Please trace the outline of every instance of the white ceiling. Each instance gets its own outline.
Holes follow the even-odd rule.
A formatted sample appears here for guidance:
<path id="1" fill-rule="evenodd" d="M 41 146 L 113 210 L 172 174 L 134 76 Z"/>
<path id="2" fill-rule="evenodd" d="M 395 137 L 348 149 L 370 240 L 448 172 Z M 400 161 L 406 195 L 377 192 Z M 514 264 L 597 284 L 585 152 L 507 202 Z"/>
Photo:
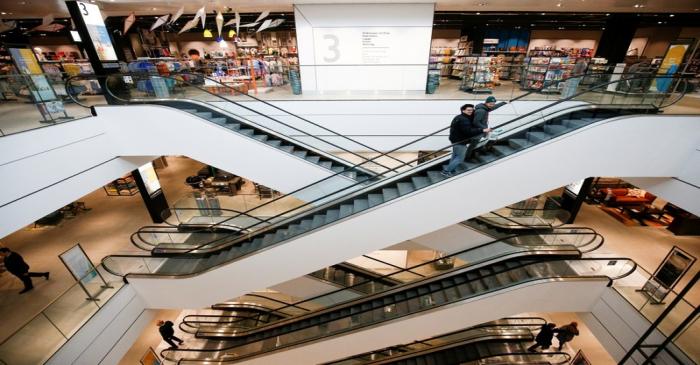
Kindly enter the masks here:
<path id="1" fill-rule="evenodd" d="M 700 16 L 700 0 L 537 0 L 436 0 L 436 9 L 442 11 L 494 11 L 605 12 L 662 12 L 666 13 L 697 12 Z M 238 12 L 291 11 L 294 3 L 357 3 L 357 1 L 311 0 L 296 1 L 292 0 L 201 0 L 197 1 L 185 0 L 95 0 L 105 14 L 111 16 L 126 15 L 132 11 L 139 15 L 174 13 L 184 4 L 186 13 L 193 13 L 204 4 L 208 12 L 229 7 Z M 63 0 L 0 0 L 0 11 L 8 14 L 0 14 L 0 18 L 40 18 L 51 12 L 56 17 L 65 17 L 69 15 Z M 398 3 L 433 2 L 435 1 L 405 0 L 364 0 L 365 3 Z M 634 7 L 635 3 L 644 7 Z"/>

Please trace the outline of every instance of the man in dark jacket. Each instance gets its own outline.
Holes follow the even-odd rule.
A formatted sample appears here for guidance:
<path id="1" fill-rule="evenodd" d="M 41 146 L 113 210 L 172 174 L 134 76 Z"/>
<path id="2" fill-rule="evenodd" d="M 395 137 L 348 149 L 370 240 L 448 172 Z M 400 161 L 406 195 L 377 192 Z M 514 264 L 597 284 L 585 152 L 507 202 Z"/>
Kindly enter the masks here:
<path id="1" fill-rule="evenodd" d="M 544 350 L 548 349 L 551 346 L 554 335 L 556 331 L 556 324 L 552 323 L 547 323 L 542 325 L 541 329 L 535 339 L 535 344 L 528 348 L 528 351 L 534 353 L 539 346 Z"/>
<path id="2" fill-rule="evenodd" d="M 19 254 L 12 251 L 8 248 L 2 247 L 4 248 L 0 248 L 0 255 L 2 255 L 4 264 L 7 271 L 19 278 L 24 283 L 24 289 L 18 293 L 21 294 L 25 293 L 33 289 L 33 285 L 31 277 L 44 277 L 47 281 L 49 278 L 49 272 L 37 273 L 33 272 L 29 272 L 29 266 Z"/>
<path id="3" fill-rule="evenodd" d="M 574 337 L 580 335 L 577 326 L 577 322 L 572 322 L 569 324 L 555 329 L 557 340 L 558 338 L 559 344 L 558 351 L 561 351 L 565 343 L 572 341 Z"/>
<path id="4" fill-rule="evenodd" d="M 181 345 L 184 341 L 174 336 L 173 322 L 160 320 L 156 323 L 159 327 L 159 331 L 164 341 L 168 343 L 172 348 L 178 348 L 178 346 L 172 341 L 175 340 Z"/>
<path id="5" fill-rule="evenodd" d="M 460 163 L 464 162 L 467 154 L 467 145 L 470 139 L 482 133 L 482 130 L 474 126 L 472 122 L 474 107 L 472 104 L 465 104 L 460 109 L 461 113 L 453 118 L 451 123 L 449 139 L 452 144 L 452 155 L 450 161 L 444 168 L 442 174 L 449 177 L 453 175 Z"/>
<path id="6" fill-rule="evenodd" d="M 499 104 L 494 96 L 488 96 L 484 103 L 480 103 L 474 108 L 474 112 L 473 123 L 476 127 L 483 129 L 481 130 L 489 129 L 489 113 L 494 110 L 506 104 L 506 102 L 500 102 Z M 489 131 L 484 133 L 491 132 Z"/>

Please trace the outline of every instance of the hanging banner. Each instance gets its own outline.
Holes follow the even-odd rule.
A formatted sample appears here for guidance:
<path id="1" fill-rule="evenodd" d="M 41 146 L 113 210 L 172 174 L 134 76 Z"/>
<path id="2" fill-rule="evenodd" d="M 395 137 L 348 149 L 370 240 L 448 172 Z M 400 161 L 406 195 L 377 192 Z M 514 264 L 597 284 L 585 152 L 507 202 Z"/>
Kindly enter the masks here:
<path id="1" fill-rule="evenodd" d="M 126 35 L 131 26 L 134 24 L 135 20 L 135 13 L 133 12 L 131 12 L 124 22 L 123 35 Z"/>
<path id="2" fill-rule="evenodd" d="M 189 30 L 195 27 L 197 23 L 198 18 L 194 18 L 186 23 L 178 33 L 179 34 L 180 34 Z"/>
<path id="3" fill-rule="evenodd" d="M 256 32 L 257 33 L 268 28 L 270 25 L 272 21 L 269 19 L 268 19 L 263 22 L 263 23 L 258 29 Z"/>
<path id="4" fill-rule="evenodd" d="M 170 15 L 168 14 L 165 15 L 160 17 L 154 22 L 150 29 L 150 32 L 159 27 L 167 22 Z"/>
<path id="5" fill-rule="evenodd" d="M 255 23 L 259 22 L 263 19 L 267 17 L 269 15 L 270 11 L 263 11 L 255 21 Z"/>
<path id="6" fill-rule="evenodd" d="M 278 26 L 284 23 L 285 19 L 275 19 L 270 23 L 269 28 L 273 28 Z"/>
<path id="7" fill-rule="evenodd" d="M 198 10 L 195 15 L 194 19 L 201 19 L 202 28 L 204 29 L 205 28 L 205 24 L 206 16 L 205 8 L 204 6 Z"/>
<path id="8" fill-rule="evenodd" d="M 6 22 L 0 21 L 0 33 L 6 32 L 15 29 L 17 26 L 17 22 L 15 21 L 10 21 Z"/>
<path id="9" fill-rule="evenodd" d="M 169 23 L 171 24 L 178 20 L 180 16 L 184 13 L 184 4 L 170 20 Z"/>
<path id="10" fill-rule="evenodd" d="M 223 25 L 224 18 L 221 12 L 222 11 L 218 11 L 216 16 L 215 21 L 217 27 L 218 33 L 218 37 L 221 37 Z"/>
<path id="11" fill-rule="evenodd" d="M 86 26 L 92 42 L 97 53 L 100 61 L 117 61 L 118 59 L 110 37 L 98 6 L 94 4 L 77 1 L 81 16 Z"/>

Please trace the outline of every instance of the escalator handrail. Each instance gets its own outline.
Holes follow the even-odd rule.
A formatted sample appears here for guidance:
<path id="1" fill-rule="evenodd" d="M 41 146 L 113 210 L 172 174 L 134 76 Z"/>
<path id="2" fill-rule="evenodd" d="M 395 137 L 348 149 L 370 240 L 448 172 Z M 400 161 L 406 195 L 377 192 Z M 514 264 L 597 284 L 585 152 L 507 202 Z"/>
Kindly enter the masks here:
<path id="1" fill-rule="evenodd" d="M 394 273 L 386 274 L 379 277 L 373 280 L 379 280 L 386 279 L 404 272 L 412 272 L 417 268 L 433 264 L 438 261 L 458 256 L 467 252 L 476 250 L 495 243 L 503 242 L 509 244 L 508 240 L 513 238 L 525 236 L 540 235 L 536 233 L 531 233 L 527 234 L 515 234 L 489 242 L 455 253 L 419 264 L 413 266 Z M 303 303 L 312 302 L 320 298 L 349 290 L 353 290 L 368 283 L 364 282 L 345 287 L 295 302 L 290 304 L 298 305 Z M 500 256 L 494 256 L 484 260 L 491 261 L 498 258 L 515 254 L 522 254 L 524 251 L 514 251 L 505 253 Z M 481 262 L 473 262 L 472 264 L 456 268 L 453 270 L 459 270 L 483 263 Z M 420 278 L 405 285 L 411 284 L 432 278 L 433 276 L 428 277 L 422 276 Z M 381 290 L 362 297 L 373 296 L 379 293 L 382 293 L 386 290 Z M 274 313 L 287 308 L 284 306 L 269 312 Z M 445 272 L 434 275 L 439 276 Z M 394 289 L 393 287 L 386 289 L 388 290 Z M 561 246 L 551 246 L 554 247 L 563 247 Z M 537 247 L 542 247 L 538 245 Z"/>
<path id="2" fill-rule="evenodd" d="M 313 209 L 308 210 L 287 218 L 263 228 L 261 228 L 249 234 L 233 240 L 229 246 L 250 238 L 254 235 L 262 234 L 270 230 L 275 229 L 279 226 L 284 225 L 294 220 L 297 220 L 299 214 L 305 214 L 303 215 L 313 214 L 318 211 L 336 204 L 336 201 L 340 199 L 346 199 L 349 197 L 356 196 L 370 190 L 375 188 L 375 185 L 380 183 L 382 184 L 386 183 L 386 179 L 384 179 L 365 187 L 359 191 L 353 191 L 348 194 Z M 283 212 L 273 217 L 267 219 L 267 221 L 280 217 L 291 211 L 293 211 L 305 206 L 309 205 L 319 200 L 324 199 L 329 196 L 336 194 L 340 191 L 342 191 L 371 179 L 369 177 L 368 179 L 356 182 L 356 183 L 347 187 L 340 189 L 337 191 L 326 195 L 322 197 L 306 203 L 299 207 L 294 208 L 288 211 Z M 389 181 L 393 181 L 402 178 L 404 174 L 412 174 L 416 168 L 426 168 L 433 165 L 429 162 L 427 163 L 420 165 L 389 178 Z M 584 92 L 581 92 L 568 98 L 561 100 L 557 103 L 565 101 L 584 93 L 592 91 L 600 87 L 605 87 L 612 83 L 620 82 L 622 80 L 615 80 L 617 81 L 596 85 L 595 87 L 591 88 Z M 549 105 L 516 118 L 505 124 L 511 123 L 550 107 L 552 104 Z M 581 108 L 587 105 L 577 105 L 570 107 L 554 111 L 551 114 L 559 113 L 570 108 Z M 430 155 L 434 155 L 461 142 L 451 144 L 444 148 L 431 153 Z M 326 179 L 333 177 L 334 175 L 296 190 L 295 192 L 306 188 Z M 421 140 L 429 137 L 443 130 L 443 129 L 429 135 L 423 136 L 417 140 Z M 277 200 L 273 200 L 246 212 L 246 213 L 265 205 Z M 539 122 L 545 116 L 542 116 L 537 120 L 529 122 L 530 123 Z M 396 166 L 388 171 L 394 171 L 403 166 Z M 402 145 L 393 151 L 397 150 L 415 142 L 415 141 L 406 145 Z M 403 165 L 408 165 L 419 160 L 418 158 Z M 683 96 L 687 90 L 687 86 L 682 94 Z M 198 250 L 194 248 L 187 253 Z M 440 162 L 440 159 L 436 159 L 436 162 Z M 630 107 L 629 103 L 624 106 Z M 203 247 L 208 244 L 204 244 L 200 246 Z M 643 77 L 646 79 L 651 77 Z M 217 225 L 216 224 L 211 226 L 213 227 Z M 116 274 L 120 276 L 125 276 L 123 275 Z M 206 270 L 212 269 L 210 267 Z M 229 219 L 235 218 L 234 216 Z M 225 222 L 223 221 L 217 224 Z M 655 78 L 660 78 L 658 77 L 652 77 Z M 389 153 L 394 152 L 390 151 Z M 374 158 L 380 157 L 378 156 Z M 371 159 L 367 161 L 373 160 Z M 293 192 L 289 194 L 295 193 Z M 253 226 L 249 226 L 248 228 Z M 110 257 L 108 256 L 104 258 Z"/>
<path id="3" fill-rule="evenodd" d="M 600 259 L 590 258 L 579 258 L 575 261 L 613 260 L 633 262 L 632 270 L 624 274 L 619 275 L 613 278 L 605 275 L 599 275 L 575 276 L 565 275 L 543 278 L 529 278 L 523 281 L 515 282 L 496 288 L 489 288 L 477 294 L 480 296 L 507 289 L 515 286 L 540 282 L 545 282 L 564 279 L 569 280 L 587 280 L 594 279 L 607 280 L 609 287 L 613 281 L 628 276 L 636 270 L 636 263 L 628 258 L 614 257 Z M 359 301 L 371 301 L 385 295 L 390 295 L 394 292 L 407 290 L 430 281 L 437 281 L 446 276 L 461 273 L 461 269 L 452 271 L 414 282 L 398 288 L 394 288 L 386 292 L 368 296 L 336 305 L 332 308 L 323 309 L 293 318 L 295 320 L 306 317 L 320 315 L 330 311 L 336 311 L 340 309 L 356 305 Z M 214 349 L 176 349 L 171 351 L 186 352 L 195 352 L 202 353 L 228 350 L 248 344 L 253 342 L 245 342 L 226 347 Z M 449 301 L 421 309 L 415 312 L 395 316 L 387 320 L 391 321 L 428 310 L 432 310 L 450 304 Z M 381 321 L 368 325 L 359 325 L 330 334 L 327 336 L 337 336 L 369 326 L 372 326 L 386 321 Z M 253 332 L 266 331 L 272 328 L 283 326 L 287 324 L 290 320 L 283 320 L 258 328 Z M 297 346 L 318 340 L 318 338 L 312 338 L 293 343 L 277 346 L 273 351 L 292 346 Z M 235 361 L 260 355 L 262 353 L 253 353 L 237 357 Z M 484 275 L 478 279 L 499 275 L 501 272 L 495 272 L 488 275 Z M 556 259 L 543 262 L 572 261 L 572 259 Z M 473 298 L 476 293 L 472 294 L 461 299 Z M 356 315 L 363 312 L 356 312 L 348 315 Z M 258 338 L 255 342 L 265 340 Z M 328 320 L 339 320 L 338 317 Z M 531 263 L 522 266 L 535 265 Z M 514 269 L 510 267 L 506 272 Z M 295 331 L 303 328 L 297 327 Z M 313 325 L 322 324 L 318 322 Z"/>
<path id="4" fill-rule="evenodd" d="M 406 270 L 406 268 L 403 268 L 399 266 L 371 256 L 365 254 L 361 256 L 364 257 L 382 264 L 387 265 L 396 269 L 402 270 Z M 407 271 L 415 275 L 423 277 L 425 275 L 418 273 L 410 271 Z"/>
<path id="5" fill-rule="evenodd" d="M 350 138 L 342 134 L 340 134 L 328 128 L 297 115 L 281 108 L 273 104 L 261 99 L 247 93 L 238 93 L 240 94 L 253 99 L 266 105 L 288 114 L 294 117 L 310 124 L 314 126 L 327 131 L 331 133 L 332 135 L 344 138 L 365 148 L 373 152 L 377 153 L 381 153 L 381 151 L 377 150 L 372 147 Z M 254 110 L 247 108 L 233 101 L 233 103 L 248 110 L 250 110 L 260 115 L 262 115 L 275 121 L 279 123 L 279 121 Z M 229 85 L 218 83 L 229 89 L 234 90 L 236 89 Z M 212 81 L 217 82 L 217 81 L 207 76 L 203 75 L 204 78 Z M 178 73 L 178 75 L 185 74 L 195 75 L 197 74 L 185 73 Z M 398 162 L 402 162 L 396 158 L 390 157 Z"/>
<path id="6" fill-rule="evenodd" d="M 558 101 L 520 116 L 496 127 L 493 129 L 512 123 L 529 116 L 535 114 L 552 106 L 594 90 L 600 87 L 608 86 L 613 83 L 621 82 L 621 80 L 615 80 L 615 81 L 597 85 L 582 92 L 580 92 L 570 97 Z M 346 190 L 357 185 L 371 180 L 373 178 L 369 178 L 357 182 L 351 185 L 333 192 L 297 207 L 274 216 L 267 219 L 264 221 L 270 221 L 292 211 L 298 210 L 300 208 L 306 206 L 342 191 Z M 351 167 L 354 168 L 391 153 L 395 152 L 412 144 L 432 136 L 449 128 L 449 126 L 412 141 L 383 154 Z M 398 170 L 400 168 L 411 164 L 426 157 L 425 155 L 385 171 L 384 174 Z M 287 194 L 291 195 L 325 180 L 334 177 L 335 175 L 331 176 L 305 186 Z M 467 142 L 467 140 L 451 144 L 428 155 L 433 156 L 440 152 L 450 148 L 455 145 Z M 269 202 L 267 202 L 246 212 L 248 213 L 263 206 L 278 200 L 276 199 Z M 283 221 L 260 229 L 264 231 L 276 225 L 285 222 Z M 583 107 L 586 105 L 578 105 L 570 107 L 571 108 L 578 108 Z M 553 113 L 557 113 L 570 108 L 566 108 L 554 111 Z M 309 214 L 308 210 L 300 213 L 301 214 Z M 196 251 L 198 249 L 193 247 L 192 251 Z M 384 182 L 386 180 L 381 180 L 376 183 Z M 218 225 L 226 221 L 224 221 L 217 223 Z M 248 229 L 254 226 L 250 226 L 245 228 Z M 255 230 L 256 234 L 260 230 Z M 356 193 L 355 191 L 348 194 Z M 644 79 L 652 77 L 644 77 Z M 277 198 L 279 199 L 285 198 L 283 197 Z M 374 187 L 374 184 L 369 185 Z M 629 107 L 631 105 L 625 105 Z"/>
<path id="7" fill-rule="evenodd" d="M 158 100 L 165 101 L 190 101 L 206 105 L 216 109 L 224 114 L 230 114 L 250 125 L 255 127 L 279 138 L 292 140 L 299 145 L 317 154 L 336 161 L 343 161 L 346 165 L 351 163 L 313 147 L 291 136 L 285 135 L 260 125 L 242 116 L 234 114 L 230 111 L 222 109 L 208 103 L 192 99 L 178 99 L 174 98 L 164 99 L 152 98 L 154 99 L 142 99 L 126 100 L 114 94 L 107 81 L 110 77 L 124 76 L 135 77 L 158 77 L 184 83 L 205 93 L 220 99 L 223 101 L 232 103 L 242 108 L 252 111 L 257 114 L 274 121 L 301 134 L 339 149 L 363 160 L 367 160 L 365 157 L 326 140 L 318 136 L 310 134 L 298 128 L 249 108 L 241 105 L 236 102 L 221 96 L 183 79 L 177 79 L 172 77 L 146 73 L 119 73 L 121 74 L 103 75 L 94 75 L 90 76 L 80 75 L 73 76 L 64 81 L 67 89 L 70 82 L 77 79 L 95 79 L 104 78 L 106 92 L 114 99 L 127 104 L 147 104 Z M 213 81 L 224 87 L 231 88 L 214 80 Z M 358 143 L 346 136 L 340 136 L 356 143 Z M 386 168 L 386 166 L 379 164 L 378 165 Z M 69 94 L 72 99 L 74 97 Z"/>
<path id="8" fill-rule="evenodd" d="M 529 225 L 531 224 L 523 224 L 516 221 L 510 217 L 508 217 L 494 211 L 492 211 L 488 213 L 495 215 L 500 218 L 502 218 L 508 221 L 508 222 L 515 223 L 514 226 L 518 226 L 535 229 L 549 229 L 553 228 L 552 224 L 535 225 L 535 224 Z M 478 219 L 480 218 L 484 219 L 488 219 L 488 217 L 486 217 L 480 215 L 474 218 Z"/>

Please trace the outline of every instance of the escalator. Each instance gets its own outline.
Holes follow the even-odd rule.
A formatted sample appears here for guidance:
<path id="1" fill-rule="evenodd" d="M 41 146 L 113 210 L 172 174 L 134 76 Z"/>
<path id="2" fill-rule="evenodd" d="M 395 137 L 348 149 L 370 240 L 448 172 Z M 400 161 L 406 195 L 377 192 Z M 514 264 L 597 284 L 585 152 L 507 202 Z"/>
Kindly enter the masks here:
<path id="1" fill-rule="evenodd" d="M 603 237 L 592 230 L 581 232 L 574 230 L 570 232 L 539 234 L 535 233 L 512 235 L 441 258 L 453 264 L 448 268 L 436 265 L 441 259 L 433 260 L 406 268 L 399 268 L 393 273 L 381 276 L 372 273 L 366 275 L 364 279 L 351 284 L 339 282 L 341 288 L 292 303 L 283 302 L 262 294 L 248 294 L 231 302 L 213 305 L 211 309 L 228 310 L 239 308 L 242 303 L 264 303 L 264 306 L 270 308 L 267 318 L 291 318 L 308 314 L 315 310 L 319 310 L 372 294 L 383 292 L 399 285 L 405 285 L 454 268 L 462 269 L 486 264 L 509 258 L 531 255 L 541 257 L 563 257 L 578 258 L 583 253 L 593 252 L 603 244 Z M 216 314 L 207 315 L 202 321 L 208 326 L 207 331 L 189 332 L 201 339 L 219 339 L 234 336 L 241 331 L 236 320 L 230 320 L 230 314 L 224 313 L 219 321 Z M 539 240 L 529 239 L 530 236 L 539 236 Z M 222 326 L 216 326 L 216 322 L 223 322 Z M 339 280 L 345 277 L 338 275 Z M 323 272 L 336 272 L 329 270 Z M 193 323 L 197 321 L 189 319 Z"/>
<path id="2" fill-rule="evenodd" d="M 162 258 L 134 255 L 111 255 L 102 261 L 113 274 L 124 275 L 152 305 L 194 307 L 228 298 L 298 276 L 317 268 L 387 246 L 460 221 L 464 216 L 477 209 L 483 211 L 484 205 L 464 206 L 464 202 L 440 200 L 440 207 L 421 206 L 420 213 L 410 209 L 418 201 L 436 199 L 450 191 L 453 196 L 461 189 L 476 183 L 487 184 L 483 177 L 495 173 L 512 161 L 527 160 L 531 149 L 538 157 L 545 149 L 581 145 L 578 139 L 597 130 L 598 126 L 607 126 L 629 121 L 625 116 L 656 113 L 668 94 L 650 94 L 625 96 L 605 94 L 607 83 L 560 101 L 594 99 L 596 101 L 550 112 L 552 104 L 499 126 L 503 131 L 498 142 L 490 148 L 481 143 L 475 153 L 452 178 L 439 173 L 447 157 L 442 157 L 417 165 L 414 160 L 383 172 L 381 178 L 361 188 L 347 187 L 318 199 L 324 202 L 316 206 L 312 200 L 247 227 L 246 234 L 199 246 L 174 257 Z M 277 265 L 275 260 L 307 250 L 317 252 L 288 267 L 286 273 L 271 273 L 265 280 L 244 283 L 227 293 L 211 293 L 204 290 L 205 283 L 232 275 L 237 276 L 262 265 Z M 160 301 L 153 295 L 156 291 L 172 293 L 169 301 Z M 522 168 L 518 171 L 521 181 L 534 174 Z M 383 227 L 381 232 L 361 228 L 368 224 Z M 510 199 L 505 191 L 490 203 L 500 205 L 498 199 Z M 323 182 L 304 188 L 312 190 L 322 188 Z M 179 304 L 173 302 L 172 295 L 180 295 L 183 300 Z M 546 190 L 532 186 L 522 194 L 532 195 L 532 189 Z M 676 143 L 668 150 L 681 146 L 685 148 L 686 143 Z M 441 154 L 450 149 L 451 145 L 434 153 Z M 640 163 L 640 169 L 648 168 L 648 163 Z M 410 219 L 411 225 L 402 224 L 403 219 Z M 283 243 L 294 242 L 294 250 Z M 257 207 L 245 213 L 253 216 Z M 668 124 L 664 124 L 659 130 L 668 130 Z M 673 95 L 675 103 L 682 95 Z M 542 176 L 538 176 L 537 182 L 543 184 Z M 576 180 L 572 175 L 564 181 Z M 575 142 L 567 141 L 571 135 Z"/>
<path id="3" fill-rule="evenodd" d="M 415 341 L 409 344 L 393 346 L 325 363 L 321 365 L 416 364 L 463 364 L 478 360 L 496 360 L 496 358 L 508 358 L 510 364 L 519 363 L 568 364 L 571 358 L 569 354 L 561 352 L 531 353 L 527 352 L 527 348 L 534 339 L 534 332 L 547 322 L 542 318 L 514 317 L 486 323 L 463 330 L 423 340 Z"/>
<path id="4" fill-rule="evenodd" d="M 531 252 L 522 257 L 512 258 L 473 267 L 461 268 L 371 295 L 246 331 L 239 331 L 226 337 L 227 341 L 208 342 L 208 347 L 201 349 L 188 349 L 166 350 L 163 355 L 169 360 L 226 360 L 230 362 L 255 360 L 265 362 L 275 361 L 276 356 L 292 356 L 295 351 L 310 352 L 305 347 L 314 344 L 321 346 L 327 341 L 342 337 L 343 341 L 366 341 L 366 336 L 373 336 L 372 332 L 386 333 L 382 326 L 395 324 L 400 326 L 406 318 L 417 319 L 424 315 L 440 315 L 440 311 L 449 311 L 461 303 L 461 313 L 473 313 L 470 309 L 482 300 L 492 300 L 501 293 L 523 290 L 521 297 L 529 298 L 529 289 L 549 282 L 576 281 L 578 287 L 584 281 L 598 281 L 603 288 L 612 281 L 626 276 L 633 272 L 636 265 L 630 260 L 619 258 L 596 259 L 578 258 L 574 255 L 538 255 Z M 486 313 L 480 312 L 479 322 L 491 320 Z M 618 266 L 613 273 L 608 266 L 612 261 Z M 562 297 L 574 293 L 561 293 Z"/>

